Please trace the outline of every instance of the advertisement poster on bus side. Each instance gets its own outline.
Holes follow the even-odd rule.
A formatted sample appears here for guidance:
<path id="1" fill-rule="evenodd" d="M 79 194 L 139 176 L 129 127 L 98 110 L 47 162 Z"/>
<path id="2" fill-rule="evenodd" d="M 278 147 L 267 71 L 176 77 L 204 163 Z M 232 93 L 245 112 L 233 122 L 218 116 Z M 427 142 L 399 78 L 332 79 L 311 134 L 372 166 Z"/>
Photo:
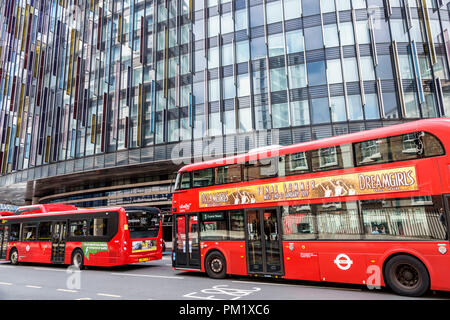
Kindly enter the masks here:
<path id="1" fill-rule="evenodd" d="M 85 256 L 87 260 L 91 254 L 95 254 L 101 252 L 108 251 L 108 246 L 106 242 L 83 242 L 82 245 L 82 249 L 84 253 L 84 257 Z"/>
<path id="2" fill-rule="evenodd" d="M 326 176 L 322 177 L 264 184 L 253 185 L 200 192 L 199 195 L 199 207 L 202 208 L 231 205 L 263 203 L 277 201 L 282 201 L 349 196 L 395 192 L 412 191 L 418 190 L 418 186 L 415 167 L 412 166 L 398 168 L 347 174 L 335 176 Z"/>

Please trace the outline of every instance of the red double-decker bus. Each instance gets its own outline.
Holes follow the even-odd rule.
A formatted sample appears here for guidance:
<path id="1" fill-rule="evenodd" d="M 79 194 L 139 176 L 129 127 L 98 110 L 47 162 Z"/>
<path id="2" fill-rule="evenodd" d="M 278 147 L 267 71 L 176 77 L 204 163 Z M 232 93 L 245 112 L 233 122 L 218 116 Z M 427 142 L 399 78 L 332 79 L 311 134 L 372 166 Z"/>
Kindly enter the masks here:
<path id="1" fill-rule="evenodd" d="M 275 147 L 232 157 L 184 166 L 178 173 L 173 199 L 174 225 L 173 268 L 180 270 L 202 271 L 215 278 L 222 278 L 229 274 L 360 284 L 389 287 L 398 294 L 414 296 L 422 295 L 428 290 L 450 290 L 450 279 L 447 274 L 450 263 L 448 228 L 450 189 L 450 119 L 428 119 L 281 147 Z"/>
<path id="2" fill-rule="evenodd" d="M 158 208 L 141 207 L 82 209 L 70 206 L 60 207 L 61 212 L 49 212 L 57 207 L 44 205 L 40 209 L 35 207 L 23 208 L 15 215 L 0 216 L 0 259 L 9 261 L 13 264 L 25 262 L 64 264 L 70 264 L 82 268 L 86 266 L 113 266 L 162 259 L 162 233 L 161 214 Z M 32 210 L 41 210 L 37 213 L 30 213 Z"/>

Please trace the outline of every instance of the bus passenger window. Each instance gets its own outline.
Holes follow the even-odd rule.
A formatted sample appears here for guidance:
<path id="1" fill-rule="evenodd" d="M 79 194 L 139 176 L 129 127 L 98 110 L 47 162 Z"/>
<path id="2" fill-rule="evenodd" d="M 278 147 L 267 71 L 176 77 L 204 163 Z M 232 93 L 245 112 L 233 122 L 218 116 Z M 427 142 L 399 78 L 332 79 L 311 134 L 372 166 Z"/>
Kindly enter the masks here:
<path id="1" fill-rule="evenodd" d="M 329 170 L 347 168 L 353 167 L 353 162 L 352 149 L 350 144 L 336 146 L 323 148 L 311 151 L 312 157 L 312 167 L 314 171 Z"/>
<path id="2" fill-rule="evenodd" d="M 361 201 L 361 207 L 366 237 L 367 239 L 371 239 L 432 240 L 446 240 L 448 236 L 446 223 L 442 223 L 442 218 L 443 204 L 440 196 L 424 196 L 408 198 L 392 199 L 388 201 L 384 200 L 365 200 Z"/>
<path id="3" fill-rule="evenodd" d="M 88 234 L 88 221 L 86 220 L 81 220 L 77 221 L 70 221 L 70 235 L 73 236 L 87 236 Z"/>
<path id="4" fill-rule="evenodd" d="M 276 177 L 277 176 L 278 158 L 267 158 L 265 159 L 255 160 L 245 163 L 244 168 L 244 180 L 247 181 Z"/>
<path id="5" fill-rule="evenodd" d="M 389 161 L 388 155 L 387 140 L 386 138 L 380 138 L 382 139 L 377 139 L 355 143 L 355 151 L 356 165 L 359 166 L 375 164 L 380 163 L 384 163 Z"/>
<path id="6" fill-rule="evenodd" d="M 300 152 L 286 155 L 285 159 L 285 169 L 286 175 L 299 174 L 309 172 L 309 163 L 308 159 L 309 155 L 309 152 L 305 151 L 304 152 Z"/>
<path id="7" fill-rule="evenodd" d="M 229 165 L 215 168 L 215 184 L 223 184 L 237 182 L 241 182 L 242 180 L 242 175 L 241 166 L 240 164 L 236 164 L 234 165 Z"/>
<path id="8" fill-rule="evenodd" d="M 312 213 L 310 205 L 295 205 L 291 206 L 282 206 L 282 218 L 283 236 L 283 240 L 315 239 L 317 234 L 316 229 L 316 223 L 315 218 Z"/>
<path id="9" fill-rule="evenodd" d="M 23 228 L 23 241 L 32 241 L 36 240 L 37 229 L 37 225 L 35 224 L 25 224 Z"/>
<path id="10" fill-rule="evenodd" d="M 89 235 L 96 236 L 103 236 L 107 235 L 107 221 L 109 221 L 105 218 L 96 218 L 90 220 Z"/>
<path id="11" fill-rule="evenodd" d="M 51 240 L 51 222 L 41 222 L 39 223 L 38 232 L 38 240 L 43 240 L 43 241 L 47 240 Z"/>
<path id="12" fill-rule="evenodd" d="M 19 241 L 20 229 L 20 224 L 12 224 L 10 230 L 9 242 L 10 241 Z"/>
<path id="13" fill-rule="evenodd" d="M 440 156 L 445 154 L 445 151 L 443 147 L 441 142 L 434 136 L 433 135 L 428 133 L 424 133 L 423 139 L 424 147 L 424 155 L 425 157 L 429 157 Z"/>
<path id="14" fill-rule="evenodd" d="M 194 171 L 193 174 L 193 186 L 194 188 L 199 187 L 203 187 L 210 186 L 214 184 L 213 175 L 213 168 L 207 168 L 209 169 L 205 169 Z"/>

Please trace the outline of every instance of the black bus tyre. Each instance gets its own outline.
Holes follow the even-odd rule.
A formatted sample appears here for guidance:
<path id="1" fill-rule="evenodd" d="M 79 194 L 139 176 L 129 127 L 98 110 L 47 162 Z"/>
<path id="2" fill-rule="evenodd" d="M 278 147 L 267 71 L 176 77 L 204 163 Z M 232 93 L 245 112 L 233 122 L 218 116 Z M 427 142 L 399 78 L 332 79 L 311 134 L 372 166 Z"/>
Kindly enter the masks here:
<path id="1" fill-rule="evenodd" d="M 390 259 L 385 266 L 384 276 L 387 286 L 396 293 L 400 295 L 415 297 L 421 296 L 428 291 L 430 284 L 430 280 L 428 272 L 424 264 L 414 257 L 407 255 L 398 255 Z"/>
<path id="2" fill-rule="evenodd" d="M 18 250 L 16 248 L 12 248 L 14 249 L 11 249 L 10 256 L 10 260 L 11 264 L 16 265 L 18 265 L 19 261 L 19 259 Z"/>
<path id="3" fill-rule="evenodd" d="M 226 277 L 226 261 L 224 257 L 220 252 L 216 251 L 215 251 L 207 255 L 205 262 L 205 268 L 207 273 L 209 277 L 216 279 L 222 279 Z"/>
<path id="4" fill-rule="evenodd" d="M 81 249 L 75 249 L 72 254 L 71 263 L 71 265 L 76 267 L 81 270 L 84 269 L 84 255 Z"/>

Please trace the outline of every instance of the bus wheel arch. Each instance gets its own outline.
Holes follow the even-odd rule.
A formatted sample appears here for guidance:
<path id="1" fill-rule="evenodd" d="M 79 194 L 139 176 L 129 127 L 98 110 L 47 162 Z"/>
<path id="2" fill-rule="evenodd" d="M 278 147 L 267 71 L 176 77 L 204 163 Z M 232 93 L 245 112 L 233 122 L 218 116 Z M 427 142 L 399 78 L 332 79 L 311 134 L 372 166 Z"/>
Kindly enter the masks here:
<path id="1" fill-rule="evenodd" d="M 384 262 L 383 265 L 382 273 L 385 285 L 397 294 L 407 296 L 416 297 L 424 295 L 430 288 L 431 282 L 430 272 L 426 264 L 417 256 L 406 252 L 397 252 L 387 257 Z"/>
<path id="2" fill-rule="evenodd" d="M 205 270 L 209 277 L 216 279 L 222 279 L 226 277 L 227 273 L 227 265 L 225 255 L 220 251 L 216 249 L 212 249 L 207 253 L 205 258 L 204 263 Z"/>
<path id="3" fill-rule="evenodd" d="M 71 266 L 74 266 L 80 269 L 80 270 L 84 268 L 84 255 L 82 250 L 80 249 L 82 248 L 77 247 L 72 251 L 71 258 Z"/>
<path id="4" fill-rule="evenodd" d="M 15 247 L 14 247 L 10 249 L 9 256 L 9 261 L 12 263 L 10 264 L 17 265 L 19 262 L 19 258 L 18 249 Z"/>

